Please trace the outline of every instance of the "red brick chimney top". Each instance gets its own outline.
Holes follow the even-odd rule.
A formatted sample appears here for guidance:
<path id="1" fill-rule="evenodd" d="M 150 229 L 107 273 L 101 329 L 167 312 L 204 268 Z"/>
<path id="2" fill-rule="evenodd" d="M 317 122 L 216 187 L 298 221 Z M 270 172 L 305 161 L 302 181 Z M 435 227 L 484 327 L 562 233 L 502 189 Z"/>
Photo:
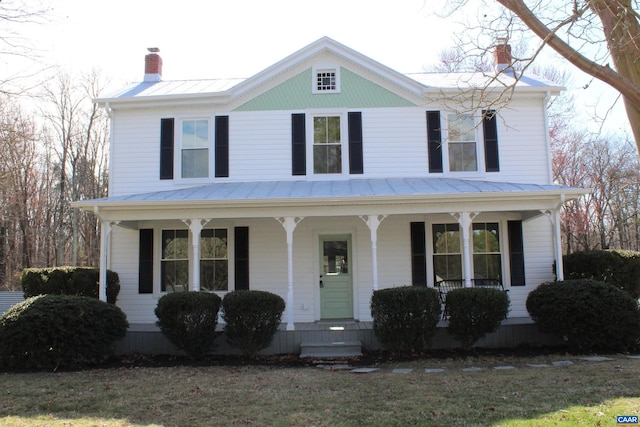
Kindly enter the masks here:
<path id="1" fill-rule="evenodd" d="M 496 70 L 500 71 L 504 69 L 512 66 L 512 62 L 511 47 L 507 42 L 507 38 L 497 38 L 496 43 L 494 49 L 494 57 Z"/>
<path id="2" fill-rule="evenodd" d="M 158 53 L 160 49 L 156 48 L 148 48 L 149 53 L 145 57 L 145 73 L 144 80 L 145 82 L 152 81 L 160 81 L 162 76 L 162 59 Z"/>

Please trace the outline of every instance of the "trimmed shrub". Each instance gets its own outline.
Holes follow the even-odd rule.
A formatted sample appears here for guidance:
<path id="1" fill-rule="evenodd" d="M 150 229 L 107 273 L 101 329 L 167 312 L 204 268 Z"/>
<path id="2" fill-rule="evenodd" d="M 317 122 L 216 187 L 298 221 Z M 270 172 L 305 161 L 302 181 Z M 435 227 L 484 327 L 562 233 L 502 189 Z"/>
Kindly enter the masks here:
<path id="1" fill-rule="evenodd" d="M 586 352 L 600 350 L 624 351 L 636 348 L 640 340 L 640 308 L 637 302 L 625 292 L 615 287 L 590 279 L 578 279 L 561 282 L 544 283 L 530 293 L 526 302 L 527 310 L 542 332 L 562 336 L 573 352 Z"/>
<path id="2" fill-rule="evenodd" d="M 448 331 L 454 338 L 460 342 L 463 349 L 470 350 L 476 342 L 489 333 L 496 331 L 502 320 L 506 319 L 509 311 L 510 300 L 506 292 L 498 289 L 479 287 L 475 288 L 462 288 L 449 291 L 446 296 L 448 313 L 449 311 Z"/>
<path id="3" fill-rule="evenodd" d="M 75 267 L 57 267 L 53 268 L 31 268 L 23 270 L 21 277 L 21 285 L 26 299 L 34 296 L 47 294 L 58 295 L 67 295 L 84 296 L 98 298 L 99 269 L 95 268 Z M 120 290 L 120 283 L 118 273 L 107 269 L 107 282 L 106 286 L 107 302 L 114 305 Z"/>
<path id="4" fill-rule="evenodd" d="M 217 336 L 216 329 L 221 302 L 221 298 L 214 293 L 191 291 L 169 293 L 161 297 L 154 312 L 159 319 L 156 323 L 167 338 L 179 349 L 184 351 L 189 358 L 196 359 L 201 358 L 214 349 Z"/>
<path id="5" fill-rule="evenodd" d="M 635 299 L 640 298 L 640 252 L 624 250 L 596 250 L 579 252 L 563 256 L 563 262 L 565 279 L 576 279 L 587 278 L 603 282 L 618 288 L 626 292 Z"/>
<path id="6" fill-rule="evenodd" d="M 124 337 L 128 326 L 125 314 L 116 306 L 88 297 L 60 295 L 42 295 L 30 298 L 12 307 L 0 317 L 0 364 L 9 367 L 54 369 L 60 367 L 77 367 L 100 363 L 112 354 L 114 341 Z"/>
<path id="7" fill-rule="evenodd" d="M 255 290 L 238 290 L 226 294 L 222 302 L 223 312 L 222 316 L 226 324 L 224 330 L 229 344 L 241 351 L 243 355 L 254 358 L 258 352 L 270 345 L 281 321 L 282 314 L 285 308 L 285 301 L 279 296 L 270 292 Z"/>
<path id="8" fill-rule="evenodd" d="M 392 351 L 405 352 L 420 352 L 429 346 L 431 339 L 434 335 L 441 312 L 441 306 L 438 291 L 432 288 L 409 286 L 403 286 L 374 291 L 372 296 L 371 305 L 374 332 L 381 344 L 386 348 Z"/>

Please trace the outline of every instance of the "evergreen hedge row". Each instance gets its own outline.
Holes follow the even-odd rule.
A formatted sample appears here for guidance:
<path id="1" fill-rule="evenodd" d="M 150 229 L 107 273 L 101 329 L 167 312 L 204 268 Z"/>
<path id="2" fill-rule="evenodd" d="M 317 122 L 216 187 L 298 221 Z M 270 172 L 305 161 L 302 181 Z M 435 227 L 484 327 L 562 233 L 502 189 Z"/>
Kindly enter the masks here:
<path id="1" fill-rule="evenodd" d="M 52 268 L 31 268 L 23 270 L 21 277 L 21 284 L 25 299 L 35 296 L 48 294 L 53 295 L 65 295 L 86 296 L 98 299 L 99 268 L 77 267 L 54 267 Z M 108 304 L 115 304 L 120 290 L 120 283 L 118 273 L 107 269 L 106 295 Z"/>
<path id="2" fill-rule="evenodd" d="M 572 253 L 563 257 L 563 262 L 565 279 L 578 279 L 587 278 L 606 283 L 622 290 L 626 292 L 635 299 L 640 298 L 640 252 L 624 250 L 595 250 Z"/>
<path id="3" fill-rule="evenodd" d="M 55 369 L 61 367 L 78 367 L 100 363 L 111 355 L 115 341 L 124 337 L 128 326 L 125 314 L 117 307 L 94 298 L 68 295 L 40 295 L 26 300 L 13 306 L 0 317 L 0 365 L 10 367 Z"/>
<path id="4" fill-rule="evenodd" d="M 625 292 L 613 286 L 590 279 L 577 279 L 560 282 L 544 283 L 530 293 L 526 301 L 527 310 L 542 332 L 562 336 L 573 352 L 605 351 L 621 351 L 637 349 L 640 342 L 640 308 L 637 301 Z"/>

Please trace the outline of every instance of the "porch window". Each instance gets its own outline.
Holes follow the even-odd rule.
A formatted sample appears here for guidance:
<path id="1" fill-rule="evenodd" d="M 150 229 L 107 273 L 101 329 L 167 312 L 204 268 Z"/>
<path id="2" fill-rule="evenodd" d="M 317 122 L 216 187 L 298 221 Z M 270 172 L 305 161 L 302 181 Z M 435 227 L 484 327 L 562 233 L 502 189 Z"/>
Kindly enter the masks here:
<path id="1" fill-rule="evenodd" d="M 433 233 L 433 260 L 435 279 L 436 283 L 441 280 L 462 279 L 462 273 L 461 237 L 459 224 L 454 223 L 450 224 L 433 224 L 432 229 Z"/>
<path id="2" fill-rule="evenodd" d="M 181 174 L 182 178 L 205 178 L 209 176 L 209 121 L 205 119 L 197 120 L 183 120 L 182 125 Z"/>
<path id="3" fill-rule="evenodd" d="M 228 254 L 228 233 L 227 229 L 205 229 L 201 231 L 200 250 L 200 273 L 201 289 L 208 291 L 228 291 L 228 269 L 229 265 Z"/>
<path id="4" fill-rule="evenodd" d="M 473 235 L 473 261 L 474 275 L 475 279 L 501 279 L 501 271 L 502 273 L 501 260 L 499 228 L 499 223 L 475 223 L 472 225 Z"/>
<path id="5" fill-rule="evenodd" d="M 169 292 L 184 291 L 188 290 L 188 269 L 189 265 L 188 258 L 189 249 L 188 244 L 188 230 L 162 230 L 161 280 L 161 292 Z"/>
<path id="6" fill-rule="evenodd" d="M 468 171 L 478 171 L 477 160 L 475 122 L 472 114 L 448 114 L 448 144 L 449 166 L 449 171 L 453 172 Z"/>
<path id="7" fill-rule="evenodd" d="M 341 128 L 341 116 L 317 116 L 313 118 L 314 132 L 313 150 L 314 166 L 314 174 L 337 174 L 342 173 L 342 151 Z"/>

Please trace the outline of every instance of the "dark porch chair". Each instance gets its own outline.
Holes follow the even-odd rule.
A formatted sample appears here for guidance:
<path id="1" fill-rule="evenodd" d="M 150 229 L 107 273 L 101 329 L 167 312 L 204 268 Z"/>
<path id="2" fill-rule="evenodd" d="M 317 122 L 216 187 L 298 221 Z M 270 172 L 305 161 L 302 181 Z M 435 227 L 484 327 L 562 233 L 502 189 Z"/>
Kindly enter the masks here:
<path id="1" fill-rule="evenodd" d="M 446 301 L 446 294 L 453 289 L 465 288 L 465 279 L 447 279 L 436 282 L 435 286 L 439 292 L 441 303 L 443 308 L 442 313 L 442 319 L 445 320 L 449 318 L 448 309 Z M 504 291 L 504 286 L 500 279 L 483 278 L 479 279 L 471 279 L 471 287 L 485 287 L 498 289 Z"/>

